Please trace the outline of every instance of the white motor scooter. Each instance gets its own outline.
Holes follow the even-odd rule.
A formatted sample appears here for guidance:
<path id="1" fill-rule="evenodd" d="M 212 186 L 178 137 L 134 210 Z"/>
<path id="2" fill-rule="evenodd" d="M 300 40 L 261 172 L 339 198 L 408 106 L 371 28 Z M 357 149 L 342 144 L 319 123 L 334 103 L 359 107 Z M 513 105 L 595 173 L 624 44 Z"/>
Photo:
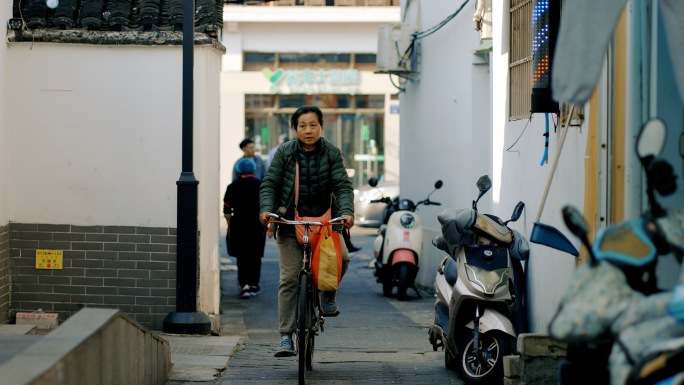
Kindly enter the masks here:
<path id="1" fill-rule="evenodd" d="M 421 217 L 415 212 L 420 205 L 438 205 L 442 203 L 430 201 L 430 195 L 442 187 L 443 182 L 439 180 L 434 184 L 435 189 L 430 193 L 426 199 L 415 203 L 408 199 L 400 198 L 393 202 L 388 196 L 369 201 L 372 203 L 385 203 L 387 206 L 384 213 L 385 224 L 381 225 L 374 243 L 374 252 L 376 259 L 375 263 L 377 282 L 382 284 L 384 296 L 390 297 L 395 286 L 397 287 L 397 299 L 402 300 L 407 299 L 407 288 L 412 287 L 420 297 L 420 294 L 415 286 L 415 280 L 419 267 L 419 257 L 422 252 L 423 244 L 423 227 Z M 376 187 L 378 182 L 377 178 L 372 178 L 368 181 L 371 186 Z"/>
<path id="2" fill-rule="evenodd" d="M 445 353 L 445 366 L 449 369 L 459 371 L 464 382 L 470 384 L 499 383 L 503 382 L 503 357 L 515 352 L 518 333 L 526 330 L 526 315 L 523 304 L 524 278 L 521 261 L 529 256 L 529 243 L 519 232 L 508 228 L 507 223 L 518 220 L 524 208 L 524 202 L 517 203 L 510 220 L 504 221 L 494 215 L 478 213 L 477 202 L 492 187 L 491 179 L 486 175 L 478 179 L 479 196 L 473 203 L 472 209 L 447 209 L 437 217 L 442 227 L 442 235 L 433 238 L 433 245 L 449 254 L 441 262 L 435 280 L 436 299 L 435 306 L 435 320 L 429 331 L 429 341 L 435 350 L 442 346 Z"/>

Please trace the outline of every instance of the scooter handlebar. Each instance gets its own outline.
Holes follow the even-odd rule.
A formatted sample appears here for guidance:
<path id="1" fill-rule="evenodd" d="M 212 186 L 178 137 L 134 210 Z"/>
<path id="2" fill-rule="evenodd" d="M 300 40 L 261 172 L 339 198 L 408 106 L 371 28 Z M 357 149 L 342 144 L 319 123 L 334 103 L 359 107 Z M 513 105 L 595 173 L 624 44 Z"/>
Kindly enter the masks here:
<path id="1" fill-rule="evenodd" d="M 379 199 L 370 200 L 370 203 L 390 203 L 391 201 L 392 200 L 388 197 L 384 197 Z"/>

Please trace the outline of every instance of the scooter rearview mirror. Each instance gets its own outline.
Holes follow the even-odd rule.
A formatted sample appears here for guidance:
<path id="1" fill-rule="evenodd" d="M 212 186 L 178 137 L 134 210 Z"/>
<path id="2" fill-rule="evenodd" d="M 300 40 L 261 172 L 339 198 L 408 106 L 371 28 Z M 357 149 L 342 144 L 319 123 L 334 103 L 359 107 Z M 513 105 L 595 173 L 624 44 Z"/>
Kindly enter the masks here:
<path id="1" fill-rule="evenodd" d="M 636 153 L 643 163 L 659 156 L 664 145 L 667 134 L 667 128 L 664 122 L 658 118 L 652 118 L 643 125 L 636 142 Z"/>
<path id="2" fill-rule="evenodd" d="M 424 201 L 419 202 L 419 205 L 421 202 L 425 204 L 440 205 L 440 203 L 430 201 L 430 197 L 436 190 L 440 189 L 443 185 L 443 181 L 441 180 L 437 180 L 435 183 L 434 188 L 435 186 L 435 190 L 434 190 L 428 194 L 428 196 L 425 201 Z"/>
<path id="3" fill-rule="evenodd" d="M 596 260 L 591 250 L 592 249 L 588 239 L 588 235 L 589 229 L 588 225 L 579 211 L 579 210 L 572 206 L 568 205 L 562 208 L 562 213 L 565 224 L 572 233 L 577 236 L 589 251 L 591 264 L 596 265 Z"/>
<path id="4" fill-rule="evenodd" d="M 510 219 L 504 223 L 508 224 L 506 223 L 510 222 L 514 222 L 518 220 L 522 214 L 523 210 L 525 206 L 524 202 L 520 201 L 519 201 L 517 205 L 515 207 L 512 214 Z"/>
<path id="5" fill-rule="evenodd" d="M 647 191 L 651 213 L 657 218 L 665 214 L 664 210 L 655 197 L 654 190 L 663 196 L 671 195 L 676 189 L 676 177 L 670 164 L 663 159 L 659 159 L 667 136 L 667 127 L 662 119 L 656 118 L 650 118 L 642 127 L 636 141 L 636 152 L 646 173 L 647 179 Z"/>
<path id="6" fill-rule="evenodd" d="M 482 195 L 488 191 L 491 188 L 492 184 L 491 180 L 488 175 L 484 175 L 479 178 L 476 184 L 478 188 Z"/>
<path id="7" fill-rule="evenodd" d="M 568 205 L 562 208 L 562 212 L 564 221 L 569 230 L 580 239 L 586 238 L 588 231 L 588 226 L 584 219 L 577 209 L 572 206 Z"/>
<path id="8" fill-rule="evenodd" d="M 372 187 L 376 187 L 378 183 L 378 179 L 374 177 L 373 177 L 368 180 L 368 184 Z"/>
<path id="9" fill-rule="evenodd" d="M 479 190 L 479 194 L 477 198 L 473 203 L 473 204 L 472 208 L 476 210 L 477 210 L 477 203 L 482 196 L 491 188 L 492 184 L 491 180 L 488 175 L 484 175 L 477 179 L 479 180 L 475 183 Z"/>

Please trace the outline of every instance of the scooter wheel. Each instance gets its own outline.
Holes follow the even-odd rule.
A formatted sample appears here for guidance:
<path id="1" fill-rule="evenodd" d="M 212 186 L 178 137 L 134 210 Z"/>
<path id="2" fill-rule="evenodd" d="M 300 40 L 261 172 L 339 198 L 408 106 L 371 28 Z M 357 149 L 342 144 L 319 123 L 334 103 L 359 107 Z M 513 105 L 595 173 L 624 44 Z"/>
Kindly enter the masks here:
<path id="1" fill-rule="evenodd" d="M 511 354 L 511 349 L 515 339 L 511 336 L 502 332 L 496 331 L 492 331 L 486 333 L 480 334 L 478 350 L 476 354 L 474 347 L 474 339 L 472 335 L 465 340 L 458 356 L 458 369 L 464 382 L 470 384 L 484 384 L 501 383 L 503 380 L 503 357 Z"/>
<path id="2" fill-rule="evenodd" d="M 409 276 L 408 267 L 405 263 L 401 263 L 398 267 L 396 272 L 398 281 L 397 288 L 397 298 L 401 301 L 407 300 L 407 292 L 409 284 Z"/>

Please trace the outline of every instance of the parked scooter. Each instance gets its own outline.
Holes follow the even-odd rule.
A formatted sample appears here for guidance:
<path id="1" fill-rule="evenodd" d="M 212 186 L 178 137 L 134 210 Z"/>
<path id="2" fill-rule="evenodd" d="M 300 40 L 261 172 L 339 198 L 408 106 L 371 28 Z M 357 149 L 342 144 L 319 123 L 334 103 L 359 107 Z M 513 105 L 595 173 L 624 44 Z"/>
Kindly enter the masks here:
<path id="1" fill-rule="evenodd" d="M 423 244 L 423 230 L 422 219 L 416 212 L 420 205 L 441 205 L 441 203 L 430 200 L 430 196 L 444 184 L 440 179 L 434 185 L 435 189 L 430 193 L 426 199 L 415 203 L 409 199 L 400 198 L 395 201 L 388 197 L 383 196 L 382 198 L 370 201 L 370 203 L 386 203 L 384 214 L 384 223 L 380 228 L 374 241 L 375 267 L 375 274 L 377 278 L 377 282 L 382 284 L 384 296 L 390 297 L 395 286 L 397 287 L 397 299 L 402 300 L 407 299 L 407 291 L 409 287 L 413 288 L 418 296 L 421 296 L 415 285 L 415 280 L 419 267 L 419 258 L 422 252 Z M 378 182 L 377 178 L 370 178 L 369 183 L 372 187 L 376 187 Z"/>
<path id="2" fill-rule="evenodd" d="M 517 334 L 526 330 L 526 312 L 524 306 L 524 275 L 521 262 L 529 256 L 529 246 L 526 239 L 518 232 L 509 228 L 508 223 L 518 220 L 524 208 L 523 201 L 517 204 L 509 220 L 504 221 L 493 215 L 478 212 L 477 202 L 493 186 L 489 176 L 484 175 L 477 182 L 479 193 L 477 200 L 473 201 L 472 209 L 447 209 L 437 217 L 442 226 L 442 235 L 435 237 L 432 242 L 434 246 L 448 253 L 440 263 L 435 280 L 436 299 L 434 324 L 430 328 L 428 335 L 434 350 L 441 346 L 445 353 L 445 366 L 449 369 L 459 371 L 463 380 L 468 384 L 503 383 L 503 357 L 512 354 L 516 349 Z"/>
<path id="3" fill-rule="evenodd" d="M 645 124 L 637 140 L 636 151 L 646 172 L 649 210 L 640 216 L 622 223 L 609 226 L 599 233 L 593 245 L 588 240 L 588 226 L 577 210 L 567 205 L 562 211 L 567 226 L 589 250 L 589 260 L 577 269 L 573 280 L 549 326 L 550 336 L 568 344 L 568 352 L 559 369 L 559 384 L 574 384 L 583 382 L 621 384 L 653 384 L 668 378 L 674 382 L 684 369 L 684 318 L 684 276 L 680 272 L 679 287 L 673 292 L 660 290 L 657 285 L 657 270 L 658 256 L 672 252 L 681 264 L 684 247 L 684 209 L 663 209 L 655 198 L 655 192 L 667 196 L 676 190 L 676 179 L 669 164 L 658 158 L 666 136 L 666 127 L 662 121 L 654 118 Z M 554 248 L 552 243 L 537 242 Z"/>
<path id="4" fill-rule="evenodd" d="M 645 295 L 640 289 L 653 290 L 637 277 L 635 269 L 645 256 L 657 257 L 654 236 L 639 237 L 642 227 L 631 224 L 608 227 L 593 246 L 589 243 L 587 235 L 588 227 L 576 209 L 566 206 L 563 210 L 564 219 L 573 233 L 578 236 L 590 251 L 590 259 L 576 271 L 573 281 L 549 327 L 551 336 L 568 344 L 567 357 L 561 361 L 559 368 L 559 384 L 564 385 L 585 382 L 618 384 L 655 384 L 662 380 L 683 374 L 684 366 L 684 320 L 683 315 L 684 298 L 676 298 L 670 290 Z M 668 215 L 650 223 L 665 238 L 666 234 L 661 228 L 679 226 L 680 235 L 684 210 L 668 210 Z M 680 278 L 680 291 L 684 289 Z M 606 237 L 614 239 L 606 242 Z M 628 258 L 633 258 L 631 266 Z M 678 253 L 681 261 L 681 249 Z"/>

